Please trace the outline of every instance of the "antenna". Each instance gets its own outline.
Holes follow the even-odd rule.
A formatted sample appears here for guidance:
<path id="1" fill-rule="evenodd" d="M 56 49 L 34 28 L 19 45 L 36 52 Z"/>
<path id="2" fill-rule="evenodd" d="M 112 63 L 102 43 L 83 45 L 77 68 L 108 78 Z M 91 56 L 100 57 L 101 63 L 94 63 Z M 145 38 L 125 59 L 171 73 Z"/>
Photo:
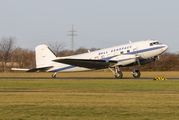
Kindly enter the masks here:
<path id="1" fill-rule="evenodd" d="M 71 36 L 71 40 L 72 44 L 71 46 L 72 48 L 72 52 L 74 49 L 74 36 L 76 36 L 78 35 L 73 33 L 78 31 L 73 30 L 73 24 L 72 26 L 72 30 L 68 32 L 70 32 L 72 33 L 67 35 L 70 36 Z"/>

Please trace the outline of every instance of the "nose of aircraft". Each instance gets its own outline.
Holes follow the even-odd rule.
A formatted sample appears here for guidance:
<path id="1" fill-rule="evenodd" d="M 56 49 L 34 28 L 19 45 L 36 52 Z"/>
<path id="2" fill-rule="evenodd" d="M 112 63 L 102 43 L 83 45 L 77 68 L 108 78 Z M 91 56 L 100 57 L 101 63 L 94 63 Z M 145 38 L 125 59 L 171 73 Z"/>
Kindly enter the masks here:
<path id="1" fill-rule="evenodd" d="M 162 48 L 163 50 L 164 53 L 168 48 L 168 46 L 166 45 L 162 45 L 165 47 Z"/>

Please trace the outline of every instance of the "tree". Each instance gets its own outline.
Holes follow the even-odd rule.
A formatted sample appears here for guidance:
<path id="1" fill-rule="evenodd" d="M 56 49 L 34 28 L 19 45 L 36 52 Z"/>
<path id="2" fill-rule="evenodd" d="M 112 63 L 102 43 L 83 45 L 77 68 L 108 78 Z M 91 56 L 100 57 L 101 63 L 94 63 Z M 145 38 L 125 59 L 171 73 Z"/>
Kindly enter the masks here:
<path id="1" fill-rule="evenodd" d="M 3 71 L 6 72 L 6 64 L 9 60 L 12 54 L 15 44 L 16 39 L 17 38 L 13 37 L 9 36 L 11 37 L 2 37 L 0 41 L 0 59 L 2 62 Z"/>
<path id="2" fill-rule="evenodd" d="M 16 48 L 15 49 L 11 58 L 11 61 L 18 63 L 18 68 L 35 68 L 35 55 L 34 51 L 27 49 L 25 49 L 18 47 Z"/>
<path id="3" fill-rule="evenodd" d="M 60 56 L 59 52 L 60 54 L 60 50 L 61 52 L 66 46 L 67 45 L 63 42 L 59 43 L 57 40 L 55 43 L 53 42 L 48 43 L 49 48 L 53 50 L 52 51 L 57 55 L 55 56 Z"/>
<path id="4" fill-rule="evenodd" d="M 100 48 L 94 48 L 94 47 L 90 49 L 90 52 L 98 50 L 100 50 Z"/>
<path id="5" fill-rule="evenodd" d="M 88 49 L 84 48 L 85 47 L 81 47 L 75 51 L 75 54 L 80 54 L 89 52 L 88 51 Z"/>

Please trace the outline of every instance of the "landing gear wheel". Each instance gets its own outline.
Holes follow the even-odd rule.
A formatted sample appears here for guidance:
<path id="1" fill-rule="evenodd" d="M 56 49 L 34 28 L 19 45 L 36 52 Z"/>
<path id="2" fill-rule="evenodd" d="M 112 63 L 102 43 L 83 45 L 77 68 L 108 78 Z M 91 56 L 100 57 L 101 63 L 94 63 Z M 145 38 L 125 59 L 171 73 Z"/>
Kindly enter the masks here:
<path id="1" fill-rule="evenodd" d="M 135 72 L 133 72 L 133 76 L 134 78 L 138 78 L 142 75 L 141 74 L 139 70 L 135 70 Z"/>
<path id="2" fill-rule="evenodd" d="M 52 78 L 56 78 L 56 76 L 57 72 L 56 71 L 53 75 L 52 73 Z"/>
<path id="3" fill-rule="evenodd" d="M 56 74 L 52 74 L 52 78 L 56 78 Z"/>
<path id="4" fill-rule="evenodd" d="M 121 71 L 117 71 L 117 73 L 115 73 L 115 77 L 121 79 L 123 77 L 123 73 Z"/>

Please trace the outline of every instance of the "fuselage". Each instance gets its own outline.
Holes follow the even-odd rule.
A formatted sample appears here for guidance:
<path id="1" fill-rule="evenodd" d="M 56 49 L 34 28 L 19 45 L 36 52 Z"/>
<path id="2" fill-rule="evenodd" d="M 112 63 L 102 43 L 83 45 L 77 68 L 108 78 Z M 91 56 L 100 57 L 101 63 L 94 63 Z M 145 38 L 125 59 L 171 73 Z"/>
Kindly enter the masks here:
<path id="1" fill-rule="evenodd" d="M 162 44 L 155 40 L 144 40 L 146 41 L 142 41 L 130 43 L 113 47 L 105 49 L 98 50 L 93 52 L 90 52 L 82 54 L 65 57 L 66 58 L 76 59 L 80 59 L 99 60 L 107 60 L 105 61 L 111 60 L 115 60 L 119 62 L 115 65 L 121 66 L 121 67 L 129 65 L 135 62 L 136 55 L 138 57 L 140 61 L 147 60 L 157 56 L 161 54 L 167 50 L 168 48 L 168 46 L 164 44 Z M 91 69 L 80 67 L 78 67 L 66 64 L 54 62 L 53 63 L 52 61 L 51 66 L 55 66 L 51 68 L 46 72 L 67 72 L 80 71 L 84 71 L 89 70 Z M 60 58 L 59 56 L 58 58 Z"/>

